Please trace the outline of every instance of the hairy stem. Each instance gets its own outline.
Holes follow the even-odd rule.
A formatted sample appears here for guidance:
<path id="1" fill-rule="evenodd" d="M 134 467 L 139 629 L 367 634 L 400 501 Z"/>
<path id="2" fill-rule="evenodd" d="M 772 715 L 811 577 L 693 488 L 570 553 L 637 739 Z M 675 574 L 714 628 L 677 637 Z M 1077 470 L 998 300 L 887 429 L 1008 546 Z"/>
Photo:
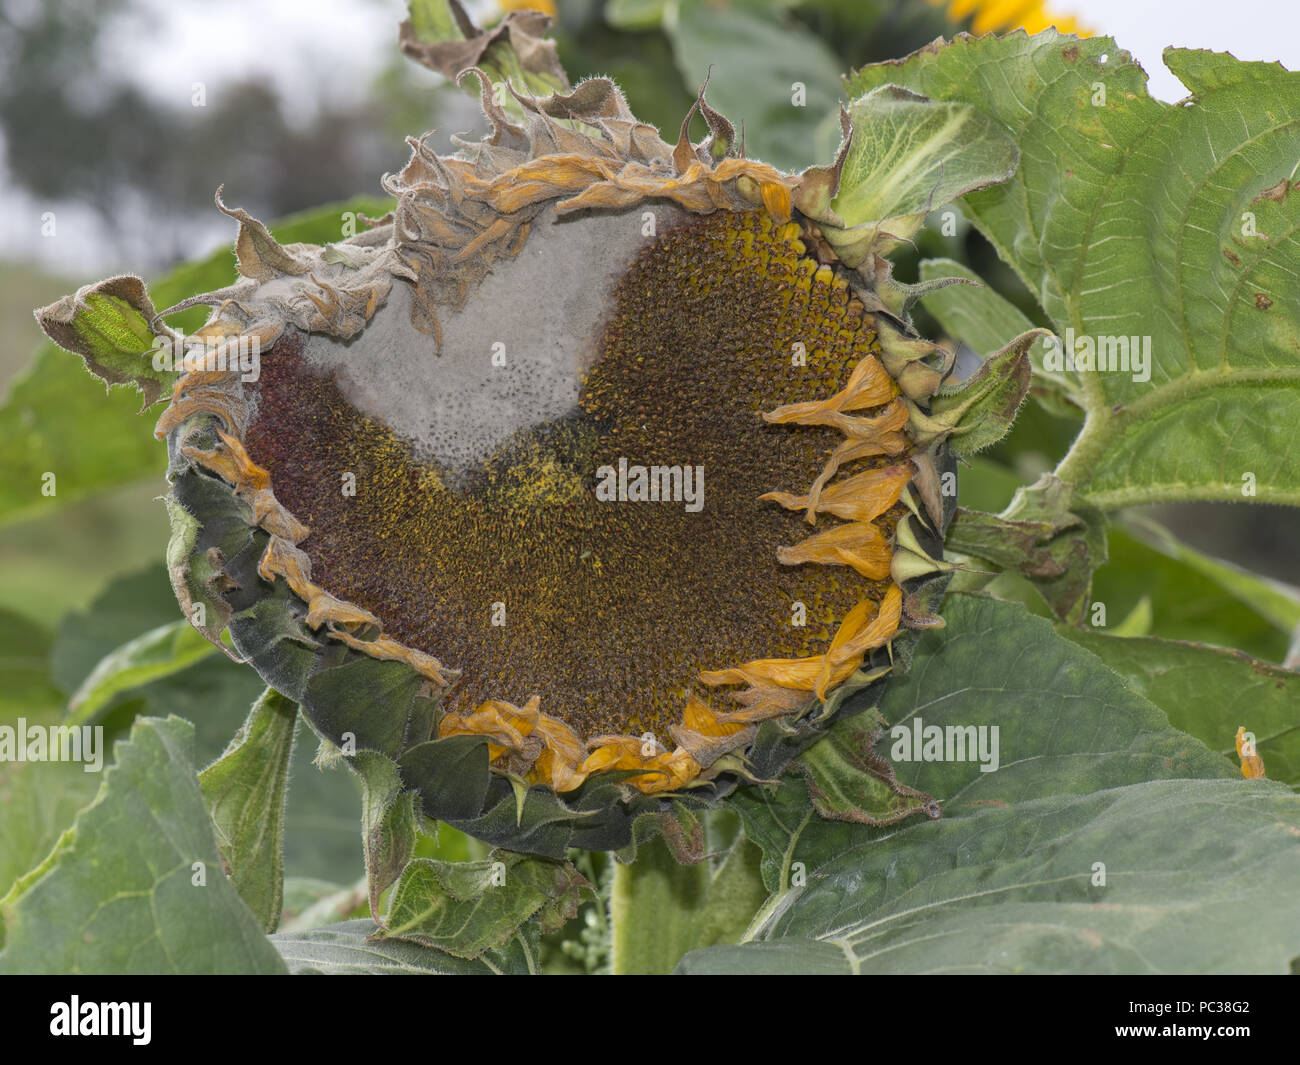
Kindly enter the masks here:
<path id="1" fill-rule="evenodd" d="M 742 835 L 736 839 L 726 856 L 713 871 L 707 859 L 691 866 L 680 866 L 659 838 L 642 847 L 632 865 L 615 864 L 610 910 L 612 924 L 611 969 L 614 974 L 670 974 L 683 955 L 692 949 L 738 941 L 767 895 L 759 871 L 760 851 Z"/>

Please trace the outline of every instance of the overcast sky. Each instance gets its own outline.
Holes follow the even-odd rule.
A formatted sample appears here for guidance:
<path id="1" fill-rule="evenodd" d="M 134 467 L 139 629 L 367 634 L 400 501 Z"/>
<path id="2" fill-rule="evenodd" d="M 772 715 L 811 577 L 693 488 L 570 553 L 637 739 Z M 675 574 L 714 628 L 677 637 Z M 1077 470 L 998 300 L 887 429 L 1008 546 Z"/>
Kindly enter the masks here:
<path id="1" fill-rule="evenodd" d="M 1166 45 L 1227 51 L 1244 60 L 1279 61 L 1290 70 L 1300 70 L 1300 5 L 1294 0 L 1118 0 L 1082 0 L 1076 4 L 1065 0 L 1049 7 L 1074 14 L 1096 32 L 1114 37 L 1119 45 L 1131 53 L 1148 74 L 1150 95 L 1172 103 L 1187 94 L 1179 82 L 1165 67 L 1160 57 Z"/>

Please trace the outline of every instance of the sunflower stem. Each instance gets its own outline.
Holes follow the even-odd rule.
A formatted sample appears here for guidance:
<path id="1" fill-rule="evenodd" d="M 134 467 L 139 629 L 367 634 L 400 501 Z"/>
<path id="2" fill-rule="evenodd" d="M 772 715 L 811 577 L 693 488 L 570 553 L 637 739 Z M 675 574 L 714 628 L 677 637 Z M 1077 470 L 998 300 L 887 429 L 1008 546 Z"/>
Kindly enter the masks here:
<path id="1" fill-rule="evenodd" d="M 741 834 L 714 869 L 708 859 L 689 866 L 679 865 L 660 838 L 642 846 L 632 864 L 615 863 L 610 905 L 611 929 L 611 972 L 617 975 L 658 975 L 671 973 L 684 954 L 691 950 L 716 944 L 737 942 L 767 894 L 759 872 L 760 851 Z"/>
<path id="2" fill-rule="evenodd" d="M 670 973 L 682 954 L 691 948 L 693 920 L 707 888 L 708 872 L 704 862 L 690 867 L 678 865 L 661 840 L 656 839 L 640 848 L 636 860 L 630 864 L 615 863 L 610 909 L 612 929 L 611 952 L 611 972 L 616 975 L 662 975 Z"/>

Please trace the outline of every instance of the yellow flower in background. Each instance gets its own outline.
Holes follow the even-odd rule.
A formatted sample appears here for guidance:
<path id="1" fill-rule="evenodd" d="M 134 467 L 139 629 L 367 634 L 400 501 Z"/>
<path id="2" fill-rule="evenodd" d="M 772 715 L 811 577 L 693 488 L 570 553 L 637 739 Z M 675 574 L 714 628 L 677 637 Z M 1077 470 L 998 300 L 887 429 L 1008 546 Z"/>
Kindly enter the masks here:
<path id="1" fill-rule="evenodd" d="M 1031 35 L 1053 26 L 1064 34 L 1075 34 L 1082 37 L 1091 36 L 1093 32 L 1083 27 L 1073 16 L 1052 12 L 1049 5 L 1040 0 L 928 0 L 932 5 L 944 7 L 949 18 L 958 23 L 970 22 L 970 32 L 977 35 L 1023 29 Z"/>
<path id="2" fill-rule="evenodd" d="M 557 11 L 555 0 L 497 0 L 497 6 L 504 13 L 528 11 L 535 11 L 555 17 Z"/>

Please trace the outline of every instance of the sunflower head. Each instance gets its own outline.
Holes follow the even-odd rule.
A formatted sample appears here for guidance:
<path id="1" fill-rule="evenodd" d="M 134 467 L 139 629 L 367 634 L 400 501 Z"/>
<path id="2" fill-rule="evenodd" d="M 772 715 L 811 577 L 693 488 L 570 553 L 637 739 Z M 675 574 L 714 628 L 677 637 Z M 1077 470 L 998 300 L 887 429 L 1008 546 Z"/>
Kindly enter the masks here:
<path id="1" fill-rule="evenodd" d="M 743 156 L 732 126 L 699 96 L 673 145 L 636 118 L 612 81 L 596 78 L 543 97 L 516 93 L 508 116 L 486 72 L 475 68 L 491 133 L 442 157 L 418 139 L 402 173 L 384 179 L 397 209 L 337 245 L 281 245 L 248 213 L 216 203 L 239 223 L 237 283 L 186 302 L 214 308 L 194 338 L 176 336 L 128 278 L 103 283 L 47 310 L 43 323 L 64 344 L 86 354 L 84 307 L 105 298 L 160 340 L 193 353 L 157 426 L 170 451 L 171 573 L 180 604 L 213 640 L 227 627 L 236 651 L 273 687 L 298 702 L 317 734 L 347 755 L 372 749 L 392 759 L 427 814 L 500 846 L 558 857 L 568 847 L 618 849 L 645 837 L 676 813 L 716 802 L 743 780 L 772 780 L 838 716 L 859 712 L 907 650 L 909 631 L 934 625 L 943 585 L 942 534 L 953 510 L 947 437 L 958 422 L 931 409 L 952 354 L 914 334 L 906 311 L 915 294 L 892 279 L 884 254 L 919 224 L 916 212 L 851 225 L 834 210 L 853 126 L 834 164 L 793 176 Z M 687 129 L 698 112 L 710 133 L 694 144 Z"/>

